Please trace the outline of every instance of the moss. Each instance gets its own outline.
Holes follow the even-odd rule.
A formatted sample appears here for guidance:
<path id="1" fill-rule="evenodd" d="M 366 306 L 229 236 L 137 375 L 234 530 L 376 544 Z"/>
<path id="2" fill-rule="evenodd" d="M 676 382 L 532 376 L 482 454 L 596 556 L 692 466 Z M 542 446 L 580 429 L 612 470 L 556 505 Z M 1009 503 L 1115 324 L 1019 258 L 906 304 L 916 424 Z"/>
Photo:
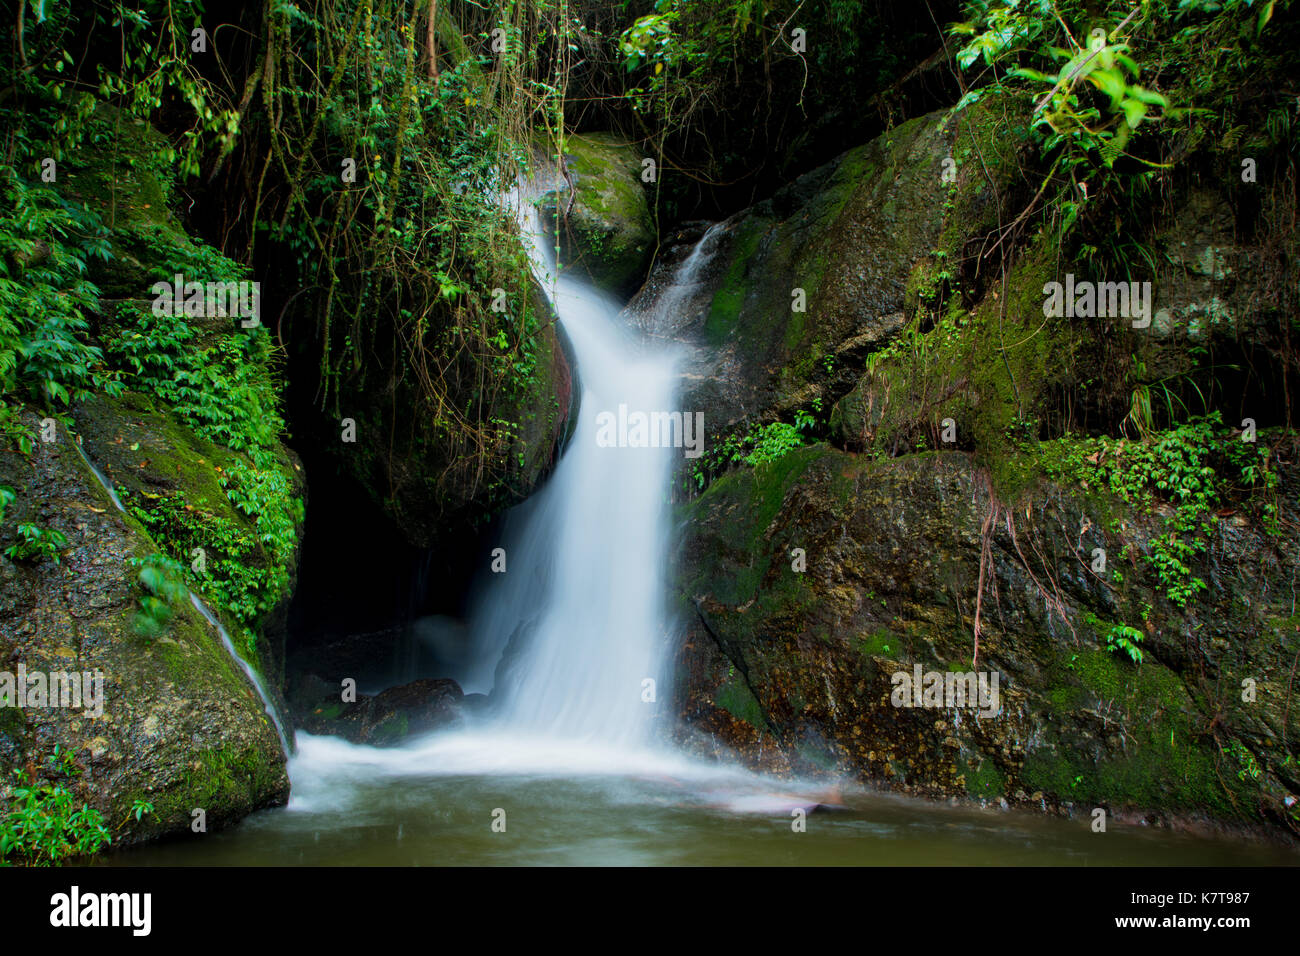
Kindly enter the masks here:
<path id="1" fill-rule="evenodd" d="M 316 709 L 314 713 L 324 720 L 331 721 L 339 719 L 344 713 L 345 708 L 341 701 L 337 701 Z"/>
<path id="2" fill-rule="evenodd" d="M 762 233 L 761 227 L 754 221 L 746 220 L 739 228 L 737 235 L 733 238 L 730 250 L 730 263 L 725 277 L 713 297 L 704 326 L 704 335 L 709 344 L 721 345 L 738 325 L 746 297 L 753 286 L 750 276 L 750 266 L 757 250 Z"/>
<path id="3" fill-rule="evenodd" d="M 766 730 L 766 723 L 760 704 L 742 678 L 732 677 L 717 690 L 716 697 L 717 705 L 738 719 L 747 722 L 760 731 Z"/>
<path id="4" fill-rule="evenodd" d="M 244 462 L 243 456 L 201 438 L 180 423 L 158 400 L 133 392 L 117 398 L 103 396 L 77 410 L 77 418 L 92 456 L 98 459 L 107 478 L 115 484 L 128 511 L 141 522 L 166 555 L 180 561 L 187 570 L 187 584 L 206 597 L 216 612 L 245 626 L 228 626 L 246 660 L 260 669 L 256 637 L 263 619 L 288 596 L 296 555 L 273 553 L 263 540 L 254 516 L 245 515 L 231 500 L 219 480 Z M 192 570 L 196 549 L 203 549 L 204 567 L 200 573 Z M 286 475 L 294 475 L 286 461 L 280 465 Z"/>
<path id="5" fill-rule="evenodd" d="M 885 657 L 892 660 L 898 659 L 900 637 L 886 628 L 882 627 L 868 635 L 859 638 L 855 644 L 860 654 L 869 657 Z"/>
<path id="6" fill-rule="evenodd" d="M 1004 795 L 1006 788 L 1005 778 L 990 758 L 980 756 L 968 761 L 959 761 L 959 768 L 963 776 L 967 793 L 973 797 L 983 799 L 994 799 Z"/>
<path id="7" fill-rule="evenodd" d="M 1251 814 L 1254 805 L 1248 798 L 1249 786 L 1238 779 L 1216 751 L 1212 740 L 1198 732 L 1203 721 L 1177 675 L 1151 660 L 1139 666 L 1099 648 L 1063 656 L 1052 671 L 1058 684 L 1049 694 L 1052 709 L 1079 717 L 1082 710 L 1102 715 L 1101 726 L 1123 725 L 1123 739 L 1098 750 L 1073 743 L 1068 747 L 1051 745 L 1034 750 L 1027 758 L 1020 776 L 1023 788 L 1051 793 L 1062 799 L 1086 803 L 1149 808 L 1198 809 L 1221 816 L 1243 818 Z"/>
<path id="8" fill-rule="evenodd" d="M 209 825 L 225 815 L 228 807 L 261 803 L 264 794 L 275 791 L 283 774 L 282 766 L 254 747 L 242 748 L 228 745 L 197 752 L 194 758 L 163 791 L 149 796 L 155 807 L 154 817 L 159 823 L 175 825 L 177 821 L 189 820 L 194 809 L 204 809 Z"/>
<path id="9" fill-rule="evenodd" d="M 406 737 L 409 732 L 409 716 L 405 714 L 393 714 L 383 720 L 375 727 L 370 736 L 370 743 L 376 746 L 386 746 L 396 743 Z"/>
<path id="10" fill-rule="evenodd" d="M 642 281 L 656 246 L 656 232 L 641 177 L 641 155 L 628 143 L 611 134 L 589 133 L 568 135 L 564 142 L 565 165 L 573 185 L 573 203 L 554 192 L 545 197 L 540 208 L 547 227 L 560 226 L 559 241 L 562 261 L 579 269 L 598 285 L 619 295 L 630 295 Z M 564 222 L 556 223 L 561 207 L 569 212 Z"/>

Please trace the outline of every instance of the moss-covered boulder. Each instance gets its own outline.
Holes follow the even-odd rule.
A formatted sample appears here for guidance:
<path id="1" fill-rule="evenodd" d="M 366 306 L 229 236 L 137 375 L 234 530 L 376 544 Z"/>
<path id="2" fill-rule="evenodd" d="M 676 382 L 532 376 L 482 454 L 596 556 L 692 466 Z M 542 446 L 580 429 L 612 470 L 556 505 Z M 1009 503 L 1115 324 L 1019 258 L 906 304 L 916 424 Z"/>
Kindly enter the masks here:
<path id="1" fill-rule="evenodd" d="M 194 809 L 204 809 L 209 828 L 231 823 L 253 810 L 285 802 L 289 787 L 280 742 L 256 692 L 222 644 L 218 634 L 186 597 L 172 597 L 162 629 L 144 631 L 138 619 L 152 593 L 142 579 L 143 562 L 162 550 L 139 520 L 118 510 L 79 453 L 73 435 L 59 425 L 53 443 L 37 442 L 29 458 L 11 450 L 0 453 L 0 483 L 16 491 L 0 535 L 0 547 L 7 549 L 19 542 L 18 525 L 28 524 L 63 537 L 52 553 L 0 558 L 0 672 L 78 672 L 103 677 L 102 710 L 48 705 L 0 708 L 0 802 L 9 795 L 16 768 L 36 779 L 60 779 L 101 814 L 118 844 L 157 835 L 189 833 Z M 75 753 L 76 776 L 49 778 L 45 760 L 57 748 Z M 153 803 L 154 811 L 137 823 L 130 812 L 136 799 Z M 203 507 L 201 485 L 190 484 L 196 507 Z M 39 421 L 28 413 L 23 421 L 35 435 Z"/>
<path id="2" fill-rule="evenodd" d="M 48 411 L 17 411 L 30 451 L 19 440 L 0 449 L 0 483 L 14 492 L 0 535 L 9 557 L 0 558 L 0 669 L 102 671 L 106 695 L 102 715 L 62 708 L 4 709 L 0 722 L 0 761 L 33 777 L 49 773 L 45 759 L 55 748 L 75 752 L 80 771 L 72 783 L 107 820 L 118 842 L 190 831 L 192 810 L 203 809 L 210 828 L 286 799 L 288 786 L 280 740 L 256 691 L 189 593 L 200 595 L 246 660 L 262 671 L 273 691 L 280 678 L 287 611 L 298 563 L 306 488 L 298 459 L 282 444 L 281 384 L 268 331 L 228 300 L 177 313 L 155 308 L 155 282 L 253 282 L 248 270 L 186 233 L 171 182 L 173 152 L 158 132 L 103 106 L 90 118 L 85 141 L 61 163 L 55 185 L 63 202 L 84 207 L 85 221 L 101 223 L 104 255 L 90 258 L 89 342 L 102 356 L 103 390 L 62 409 L 52 443 L 40 423 Z M 126 819 L 135 799 L 152 803 L 156 810 L 139 821 Z M 120 512 L 92 472 L 92 463 L 104 476 L 125 509 Z"/>
<path id="3" fill-rule="evenodd" d="M 530 340 L 529 371 L 516 379 L 516 389 L 492 389 L 467 385 L 472 423 L 430 407 L 412 380 L 397 369 L 381 369 L 362 380 L 345 384 L 337 404 L 339 419 L 324 423 L 315 436 L 343 471 L 353 476 L 415 547 L 428 548 L 443 540 L 449 529 L 478 526 L 497 513 L 528 498 L 554 466 L 575 418 L 579 396 L 569 343 L 536 283 L 516 278 L 518 285 L 510 289 L 512 302 L 529 295 L 533 316 L 542 316 Z M 343 418 L 353 421 L 352 441 L 343 441 Z M 470 367 L 469 374 L 482 377 L 483 370 Z"/>
<path id="4" fill-rule="evenodd" d="M 808 774 L 848 771 L 864 781 L 911 794 L 1019 803 L 1087 814 L 1094 807 L 1153 814 L 1152 819 L 1203 818 L 1257 824 L 1262 820 L 1295 830 L 1300 740 L 1288 688 L 1300 638 L 1288 583 L 1300 556 L 1294 535 L 1274 536 L 1245 509 L 1215 520 L 1205 553 L 1192 562 L 1208 587 L 1187 609 L 1172 603 L 1146 559 L 1163 528 L 1164 514 L 1126 507 L 1104 488 L 1041 483 L 1014 509 L 994 497 L 988 476 L 967 454 L 930 452 L 881 461 L 819 445 L 796 450 L 771 463 L 731 472 L 682 509 L 678 590 L 687 625 L 677 658 L 684 740 L 702 749 L 732 749 L 767 770 Z M 895 706 L 894 674 L 981 672 L 1000 678 L 995 713 L 966 706 Z M 1283 526 L 1293 527 L 1300 476 L 1291 466 L 1283 474 L 1277 500 Z M 1120 573 L 1096 572 L 1096 548 L 1103 548 Z M 1123 636 L 1141 653 L 1141 663 L 1129 658 Z"/>
<path id="5" fill-rule="evenodd" d="M 780 189 L 771 197 L 708 231 L 699 252 L 685 260 L 681 247 L 669 251 L 636 308 L 658 324 L 654 331 L 682 340 L 693 349 L 686 370 L 685 407 L 703 410 L 711 438 L 746 420 L 771 420 L 803 409 L 828 414 L 833 401 L 852 387 L 866 357 L 896 336 L 911 321 L 924 297 L 955 279 L 956 261 L 969 243 L 997 228 L 1000 210 L 1013 196 L 1007 185 L 1026 137 L 994 133 L 994 118 L 1004 119 L 1004 109 L 992 98 L 960 112 L 937 112 L 907 122 Z M 688 230 L 683 236 L 692 243 L 698 234 Z"/>
<path id="6" fill-rule="evenodd" d="M 278 685 L 281 674 L 287 612 L 296 574 L 304 513 L 305 480 L 299 460 L 282 442 L 281 381 L 273 344 L 260 315 L 244 316 L 256 280 L 249 270 L 192 236 L 184 229 L 172 180 L 174 150 L 155 128 L 102 105 L 88 121 L 87 141 L 68 158 L 56 185 L 69 202 L 82 203 L 103 223 L 108 256 L 91 260 L 89 273 L 100 293 L 93 338 L 125 391 L 121 396 L 102 395 L 72 410 L 73 423 L 88 454 L 118 488 L 128 510 L 143 523 L 164 554 L 194 569 L 189 583 L 223 614 L 242 653 Z M 178 273 L 184 283 L 245 283 L 237 296 L 178 313 L 156 308 L 155 282 L 174 283 Z"/>
<path id="7" fill-rule="evenodd" d="M 588 277 L 594 284 L 626 300 L 641 286 L 656 249 L 656 229 L 641 178 L 643 157 L 635 147 L 614 135 L 606 133 L 569 134 L 564 141 L 563 165 L 555 174 L 564 184 L 544 195 L 539 203 L 543 223 L 553 241 L 558 241 L 561 265 Z"/>
<path id="8" fill-rule="evenodd" d="M 84 451 L 114 488 L 126 508 L 172 556 L 191 568 L 190 585 L 231 620 L 230 630 L 245 657 L 278 686 L 282 678 L 288 611 L 296 578 L 301 538 L 301 503 L 307 488 L 298 457 L 282 445 L 274 447 L 275 467 L 260 471 L 237 452 L 194 433 L 158 400 L 134 391 L 118 397 L 101 396 L 76 408 L 73 417 Z M 283 499 L 297 510 L 277 516 L 272 509 Z M 255 495 L 246 509 L 235 503 L 245 492 Z M 266 509 L 250 504 L 263 494 L 277 501 L 261 500 Z"/>

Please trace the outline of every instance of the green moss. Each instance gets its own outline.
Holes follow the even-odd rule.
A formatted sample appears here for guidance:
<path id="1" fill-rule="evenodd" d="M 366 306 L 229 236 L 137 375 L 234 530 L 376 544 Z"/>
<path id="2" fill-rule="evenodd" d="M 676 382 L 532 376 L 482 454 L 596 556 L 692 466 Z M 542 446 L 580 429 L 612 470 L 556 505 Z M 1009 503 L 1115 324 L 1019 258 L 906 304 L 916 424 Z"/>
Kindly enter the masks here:
<path id="1" fill-rule="evenodd" d="M 540 207 L 545 223 L 558 226 L 561 260 L 578 268 L 597 284 L 619 294 L 630 294 L 642 279 L 655 249 L 656 233 L 641 176 L 641 157 L 631 145 L 609 133 L 568 134 L 564 142 L 565 165 L 573 184 L 573 203 L 555 193 L 548 194 Z M 562 204 L 569 214 L 563 223 L 556 221 Z"/>
<path id="2" fill-rule="evenodd" d="M 393 714 L 383 720 L 373 731 L 369 741 L 376 746 L 386 746 L 396 743 L 406 737 L 409 732 L 409 716 L 405 714 Z"/>
<path id="3" fill-rule="evenodd" d="M 757 223 L 746 220 L 739 229 L 732 242 L 729 267 L 726 275 L 713 297 L 704 328 L 704 335 L 709 344 L 721 345 L 738 325 L 742 308 L 753 285 L 749 275 L 750 263 L 756 252 L 761 236 L 761 230 Z"/>
<path id="4" fill-rule="evenodd" d="M 982 756 L 970 761 L 960 761 L 959 766 L 964 777 L 966 790 L 970 796 L 983 799 L 995 799 L 1004 795 L 1006 787 L 1005 779 L 992 760 Z"/>
<path id="5" fill-rule="evenodd" d="M 856 643 L 857 650 L 863 655 L 869 657 L 884 657 L 894 660 L 898 659 L 900 636 L 894 634 L 886 628 L 882 627 L 868 635 L 858 639 Z"/>
<path id="6" fill-rule="evenodd" d="M 1218 753 L 1212 739 L 1199 732 L 1205 722 L 1176 674 L 1152 660 L 1138 667 L 1099 648 L 1062 656 L 1051 676 L 1059 685 L 1049 693 L 1050 706 L 1059 713 L 1089 711 L 1105 715 L 1124 726 L 1122 746 L 1115 740 L 1094 761 L 1091 749 L 1072 741 L 1069 746 L 1047 745 L 1030 753 L 1021 773 L 1021 785 L 1028 790 L 1040 790 L 1074 802 L 1185 811 L 1199 809 L 1225 817 L 1247 818 L 1254 809 L 1248 793 L 1250 785 L 1237 778 Z"/>
<path id="7" fill-rule="evenodd" d="M 716 695 L 717 705 L 738 719 L 747 722 L 760 731 L 766 730 L 766 722 L 760 705 L 743 679 L 734 676 L 719 688 Z"/>
<path id="8" fill-rule="evenodd" d="M 164 791 L 147 797 L 155 804 L 155 818 L 163 824 L 189 819 L 194 809 L 205 809 L 209 822 L 228 807 L 254 805 L 261 802 L 263 795 L 276 789 L 283 773 L 280 764 L 255 748 L 241 749 L 231 746 L 196 752 L 194 759 Z"/>
<path id="9" fill-rule="evenodd" d="M 280 547 L 268 542 L 265 521 L 275 510 L 269 506 L 250 516 L 231 499 L 241 486 L 232 479 L 254 473 L 242 455 L 197 436 L 148 396 L 128 392 L 118 399 L 103 397 L 77 411 L 84 431 L 97 439 L 92 450 L 99 456 L 108 477 L 117 485 L 125 506 L 159 545 L 162 553 L 180 562 L 186 570 L 187 584 L 240 626 L 229 627 L 246 661 L 258 665 L 257 634 L 264 616 L 287 598 L 296 561 L 296 523 L 282 530 Z M 293 496 L 287 462 L 281 463 L 286 498 Z M 203 550 L 203 570 L 194 570 L 196 548 Z M 301 521 L 301 505 L 292 513 Z"/>

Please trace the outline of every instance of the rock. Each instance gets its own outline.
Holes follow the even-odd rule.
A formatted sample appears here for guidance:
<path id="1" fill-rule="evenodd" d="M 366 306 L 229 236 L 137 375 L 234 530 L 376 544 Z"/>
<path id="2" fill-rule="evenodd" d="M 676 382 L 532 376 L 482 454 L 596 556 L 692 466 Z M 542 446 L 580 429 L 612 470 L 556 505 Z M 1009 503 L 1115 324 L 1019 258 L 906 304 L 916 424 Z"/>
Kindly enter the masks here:
<path id="1" fill-rule="evenodd" d="M 363 380 L 343 382 L 340 405 L 355 422 L 358 435 L 381 436 L 374 440 L 339 444 L 336 422 L 327 422 L 329 440 L 321 442 L 339 468 L 352 475 L 386 513 L 412 546 L 423 549 L 435 546 L 451 527 L 472 527 L 527 498 L 552 470 L 576 420 L 580 395 L 569 342 L 538 286 L 529 279 L 527 283 L 540 324 L 532 343 L 537 374 L 518 393 L 494 392 L 480 407 L 475 399 L 476 416 L 492 445 L 486 450 L 461 446 L 465 435 L 450 435 L 432 411 L 425 413 L 409 379 L 397 381 L 383 368 Z"/>
<path id="2" fill-rule="evenodd" d="M 675 290 L 671 308 L 657 307 L 674 286 L 687 247 L 699 234 L 688 228 L 665 253 L 645 289 L 632 304 L 657 335 L 676 339 L 688 347 L 683 407 L 704 410 L 710 441 L 742 421 L 767 421 L 821 404 L 827 414 L 834 399 L 852 387 L 866 355 L 890 341 L 913 317 L 922 299 L 950 280 L 947 273 L 968 243 L 998 226 L 998 195 L 1004 199 L 1019 145 L 1015 137 L 993 137 L 992 118 L 1006 119 L 992 98 L 961 113 L 936 112 L 905 123 L 868 144 L 849 151 L 709 231 L 703 250 L 705 262 L 691 287 Z M 955 158 L 956 179 L 944 182 L 945 160 Z M 972 149 L 980 147 L 993 176 L 990 182 Z"/>
<path id="3" fill-rule="evenodd" d="M 656 248 L 656 231 L 641 178 L 643 156 L 631 145 L 610 133 L 569 134 L 565 139 L 564 168 L 568 175 L 564 185 L 544 194 L 539 205 L 543 223 L 554 243 L 558 235 L 561 264 L 589 278 L 596 285 L 624 301 L 641 286 Z"/>
<path id="4" fill-rule="evenodd" d="M 275 551 L 260 538 L 255 518 L 235 506 L 220 482 L 244 461 L 236 452 L 195 435 L 163 403 L 142 394 L 129 392 L 118 398 L 100 395 L 74 409 L 73 416 L 85 453 L 116 489 L 127 509 L 139 509 L 142 522 L 163 538 L 164 551 L 193 560 L 194 549 L 203 548 L 205 570 L 197 587 L 210 604 L 221 606 L 223 601 L 236 601 L 249 612 L 245 624 L 258 639 L 254 663 L 275 687 L 282 681 L 288 610 L 296 577 L 302 528 L 299 523 L 295 545 L 283 553 Z M 283 476 L 290 496 L 301 501 L 306 495 L 305 477 L 296 454 L 281 445 L 276 448 L 279 474 Z M 239 583 L 255 579 L 259 582 L 240 590 Z"/>
<path id="5" fill-rule="evenodd" d="M 15 543 L 15 524 L 26 521 L 61 532 L 68 540 L 57 563 L 50 559 L 15 561 L 0 556 L 0 670 L 103 672 L 104 700 L 102 716 L 62 707 L 0 709 L 0 801 L 8 796 L 14 767 L 40 766 L 56 745 L 73 753 L 81 772 L 72 783 L 76 796 L 101 812 L 119 844 L 166 834 L 188 833 L 193 808 L 205 809 L 209 828 L 226 825 L 257 809 L 286 802 L 289 786 L 279 740 L 253 688 L 200 614 L 184 598 L 175 602 L 165 636 L 153 639 L 138 636 L 132 626 L 143 592 L 130 561 L 160 550 L 137 520 L 118 511 L 73 447 L 74 438 L 60 426 L 55 443 L 36 442 L 29 460 L 14 451 L 0 451 L 0 483 L 18 491 L 0 535 L 0 549 Z M 154 803 L 154 812 L 121 833 L 135 799 Z M 34 433 L 37 420 L 28 412 L 22 422 Z"/>
<path id="6" fill-rule="evenodd" d="M 731 472 L 681 509 L 677 591 L 686 625 L 677 660 L 685 744 L 718 737 L 754 767 L 789 773 L 851 772 L 864 782 L 917 795 L 1050 803 L 1126 804 L 1180 814 L 1238 820 L 1298 789 L 1293 769 L 1300 741 L 1292 732 L 1283 748 L 1285 684 L 1299 646 L 1290 600 L 1290 570 L 1300 565 L 1300 548 L 1294 536 L 1271 540 L 1259 526 L 1211 537 L 1210 550 L 1193 570 L 1209 584 L 1201 607 L 1184 613 L 1133 569 L 1122 588 L 1091 574 L 1084 559 L 1099 544 L 1119 555 L 1127 542 L 1137 549 L 1162 526 L 1160 516 L 1125 512 L 1113 532 L 1097 526 L 1080 536 L 1079 514 L 1099 514 L 1098 503 L 1080 491 L 1043 484 L 1013 512 L 1002 507 L 985 533 L 992 501 L 987 480 L 967 454 L 925 453 L 878 461 L 819 445 L 795 450 L 773 463 Z M 973 709 L 893 706 L 894 673 L 971 671 L 976 593 L 982 572 L 987 575 L 977 669 L 1000 677 L 998 715 L 978 717 Z M 1150 618 L 1141 666 L 1106 650 L 1101 621 L 1143 621 L 1144 609 Z M 1270 753 L 1260 784 L 1246 782 L 1226 755 L 1231 740 L 1244 741 L 1255 754 Z M 1284 524 L 1296 518 L 1300 471 L 1291 464 L 1284 473 L 1278 498 Z M 1272 689 L 1249 705 L 1234 690 L 1250 675 Z M 793 571 L 789 552 L 797 546 L 807 554 L 807 572 Z"/>
<path id="7" fill-rule="evenodd" d="M 457 682 L 447 679 L 420 679 L 404 685 L 387 689 L 375 696 L 358 695 L 355 703 L 343 703 L 336 686 L 319 700 L 316 707 L 301 711 L 302 727 L 310 733 L 341 736 L 355 743 L 383 746 L 395 745 L 410 737 L 417 736 L 458 722 L 462 716 L 462 702 L 466 700 Z"/>

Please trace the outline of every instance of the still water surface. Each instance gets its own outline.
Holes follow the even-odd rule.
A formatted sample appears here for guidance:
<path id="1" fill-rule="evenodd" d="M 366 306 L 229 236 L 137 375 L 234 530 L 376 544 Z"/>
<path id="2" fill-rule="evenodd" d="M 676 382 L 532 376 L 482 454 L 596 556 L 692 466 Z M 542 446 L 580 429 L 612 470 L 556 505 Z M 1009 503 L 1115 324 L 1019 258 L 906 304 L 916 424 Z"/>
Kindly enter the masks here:
<path id="1" fill-rule="evenodd" d="M 1088 817 L 1064 820 L 1027 812 L 958 808 L 860 791 L 845 791 L 839 796 L 844 809 L 808 812 L 805 833 L 792 831 L 792 808 L 813 803 L 825 794 L 817 786 L 770 780 L 734 769 L 701 763 L 667 752 L 613 750 L 483 734 L 448 735 L 405 748 L 379 750 L 299 733 L 299 751 L 289 766 L 294 787 L 289 807 L 255 813 L 234 828 L 110 855 L 103 862 L 118 865 L 998 865 L 1112 866 L 1117 865 L 1298 865 L 1300 857 L 1284 849 L 1224 838 L 1203 837 L 1111 823 L 1106 834 L 1092 834 Z M 505 832 L 492 831 L 495 810 L 505 810 Z"/>

